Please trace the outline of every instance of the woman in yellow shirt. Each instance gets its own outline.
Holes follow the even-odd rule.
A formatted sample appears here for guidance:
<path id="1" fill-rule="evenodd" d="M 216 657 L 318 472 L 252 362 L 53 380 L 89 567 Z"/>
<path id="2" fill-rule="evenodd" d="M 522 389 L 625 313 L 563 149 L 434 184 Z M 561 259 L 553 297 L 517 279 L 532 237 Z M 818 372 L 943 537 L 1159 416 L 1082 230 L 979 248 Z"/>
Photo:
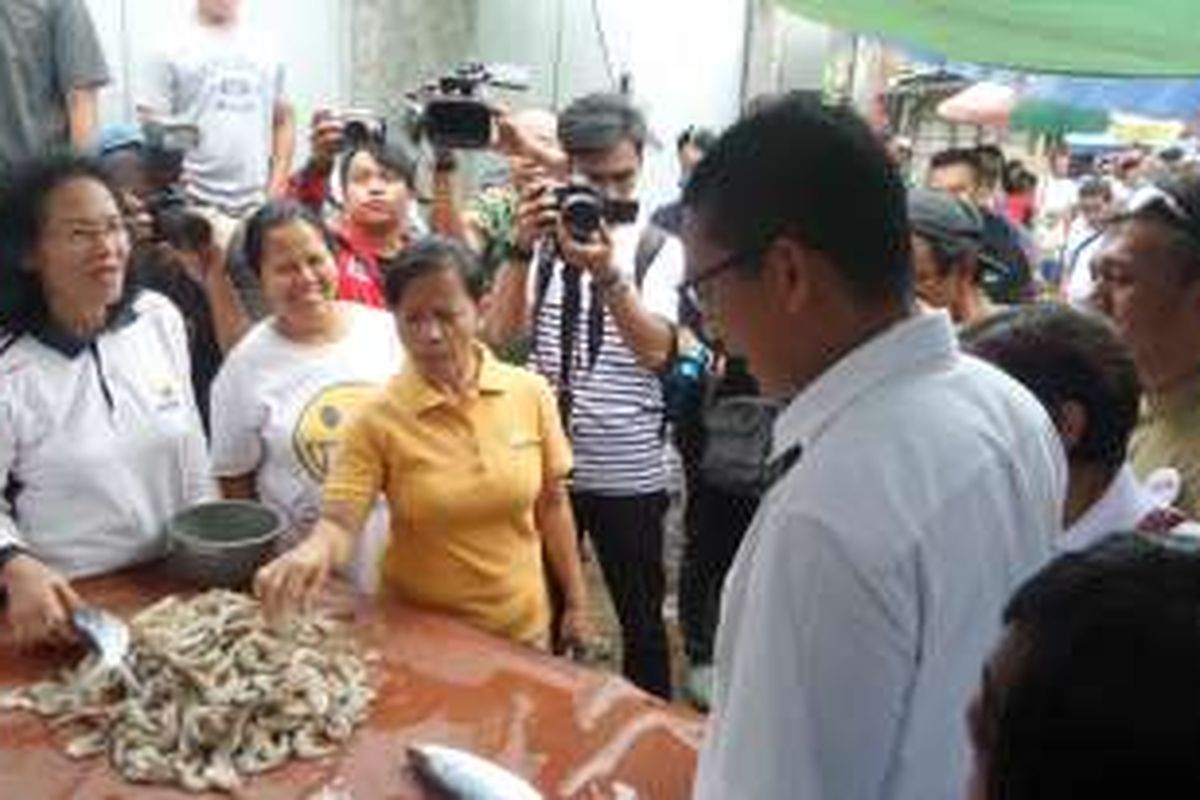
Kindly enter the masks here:
<path id="1" fill-rule="evenodd" d="M 416 604 L 437 609 L 516 641 L 544 647 L 549 640 L 550 614 L 542 552 L 565 597 L 561 639 L 581 644 L 586 634 L 586 594 L 566 485 L 572 458 L 550 387 L 539 375 L 499 362 L 477 338 L 484 279 L 473 255 L 458 243 L 432 237 L 409 248 L 386 278 L 386 296 L 408 356 L 405 368 L 350 424 L 323 490 L 321 519 L 308 539 L 259 571 L 255 589 L 273 613 L 304 602 L 319 588 L 334 567 L 346 563 L 374 500 L 382 491 L 390 506 L 390 538 L 381 568 L 381 588 Z"/>

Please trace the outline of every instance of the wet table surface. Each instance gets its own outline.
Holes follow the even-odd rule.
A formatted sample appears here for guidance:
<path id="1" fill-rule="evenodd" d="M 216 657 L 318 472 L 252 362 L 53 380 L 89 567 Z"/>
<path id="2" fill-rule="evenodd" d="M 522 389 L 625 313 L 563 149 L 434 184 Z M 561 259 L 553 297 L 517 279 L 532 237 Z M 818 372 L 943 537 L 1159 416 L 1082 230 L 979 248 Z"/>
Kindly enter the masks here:
<path id="1" fill-rule="evenodd" d="M 475 752 L 525 777 L 549 798 L 672 800 L 689 796 L 703 724 L 701 718 L 683 708 L 659 702 L 616 675 L 594 671 L 508 643 L 443 617 L 386 600 L 356 597 L 347 591 L 332 591 L 326 602 L 350 617 L 359 641 L 382 658 L 375 667 L 378 695 L 368 720 L 337 755 L 314 761 L 294 761 L 274 771 L 248 779 L 239 796 L 249 798 L 324 798 L 328 800 L 430 797 L 415 783 L 404 754 L 408 743 L 436 743 Z M 75 762 L 62 753 L 63 738 L 32 713 L 0 712 L 0 798 L 27 800 L 78 798 L 197 798 L 183 790 L 128 784 L 101 757 Z M 152 567 L 77 584 L 87 601 L 129 617 L 165 594 L 188 591 Z M 58 667 L 72 664 L 81 654 L 20 653 L 13 645 L 9 625 L 0 621 L 0 689 L 51 677 Z"/>

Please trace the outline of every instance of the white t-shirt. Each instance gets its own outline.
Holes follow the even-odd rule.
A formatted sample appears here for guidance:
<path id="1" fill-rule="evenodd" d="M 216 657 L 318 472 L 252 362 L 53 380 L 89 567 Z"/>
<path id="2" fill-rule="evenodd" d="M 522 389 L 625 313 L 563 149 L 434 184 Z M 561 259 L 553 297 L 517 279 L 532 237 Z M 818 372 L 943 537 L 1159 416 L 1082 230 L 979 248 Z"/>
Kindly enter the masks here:
<path id="1" fill-rule="evenodd" d="M 1064 297 L 1071 305 L 1082 308 L 1090 308 L 1096 285 L 1092 262 L 1106 241 L 1102 231 L 1093 227 L 1081 217 L 1073 223 L 1065 251 L 1065 264 Z"/>
<path id="2" fill-rule="evenodd" d="M 317 346 L 298 344 L 279 334 L 271 317 L 255 326 L 229 355 L 213 383 L 211 397 L 213 473 L 220 478 L 255 473 L 258 499 L 282 512 L 292 531 L 283 544 L 291 545 L 308 532 L 319 517 L 321 486 L 351 415 L 400 369 L 402 352 L 391 314 L 354 303 L 339 303 L 349 322 L 344 336 L 335 343 Z M 386 512 L 380 504 L 359 540 L 365 543 L 351 572 L 362 588 L 371 589 L 376 555 L 387 530 Z"/>
<path id="3" fill-rule="evenodd" d="M 124 320 L 72 354 L 31 334 L 24 335 L 0 356 L 0 489 L 11 489 L 0 497 L 0 545 L 21 544 L 40 560 L 70 578 L 101 574 L 164 555 L 165 524 L 174 513 L 214 496 L 203 433 L 193 397 L 184 321 L 172 303 L 162 296 L 144 290 L 136 299 Z"/>
<path id="4" fill-rule="evenodd" d="M 1066 243 L 1072 212 L 1078 200 L 1078 189 L 1074 181 L 1068 178 L 1048 177 L 1039 182 L 1035 203 L 1037 214 L 1036 227 L 1038 243 L 1046 257 L 1061 258 L 1061 252 Z"/>
<path id="5" fill-rule="evenodd" d="M 1059 532 L 1066 481 L 1066 462 L 1056 430 L 1035 397 L 998 370 L 959 352 L 949 317 L 940 312 L 906 320 L 851 352 L 797 395 L 776 421 L 773 458 L 799 451 L 799 459 L 765 495 L 725 581 L 717 644 L 714 706 L 695 786 L 698 800 L 752 797 L 767 800 L 959 800 L 965 792 L 970 755 L 964 715 L 986 657 L 1000 634 L 1002 610 L 1013 589 L 1047 561 Z"/>
<path id="6" fill-rule="evenodd" d="M 200 145 L 186 156 L 184 168 L 185 188 L 195 199 L 238 217 L 264 200 L 271 156 L 274 108 L 285 96 L 285 69 L 272 44 L 242 25 L 227 29 L 203 25 L 191 17 L 177 34 L 168 37 L 161 51 L 151 61 L 143 75 L 138 104 L 155 115 L 199 127 Z"/>

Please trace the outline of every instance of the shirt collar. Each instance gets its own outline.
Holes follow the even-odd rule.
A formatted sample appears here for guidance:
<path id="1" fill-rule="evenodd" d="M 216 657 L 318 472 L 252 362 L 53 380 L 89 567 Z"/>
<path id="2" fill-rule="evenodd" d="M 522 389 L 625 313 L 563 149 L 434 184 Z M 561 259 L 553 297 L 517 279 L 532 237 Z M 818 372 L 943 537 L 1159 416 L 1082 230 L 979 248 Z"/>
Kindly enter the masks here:
<path id="1" fill-rule="evenodd" d="M 105 325 L 92 336 L 81 337 L 63 328 L 47 315 L 43 323 L 32 329 L 29 333 L 40 343 L 69 359 L 74 359 L 102 335 L 129 326 L 137 317 L 137 313 L 133 307 L 133 298 L 127 296 L 110 309 Z"/>
<path id="2" fill-rule="evenodd" d="M 420 414 L 439 406 L 451 403 L 451 398 L 425 379 L 410 358 L 396 379 L 398 396 L 402 404 L 416 413 Z M 510 385 L 508 377 L 495 357 L 487 347 L 481 343 L 475 343 L 475 349 L 480 360 L 479 375 L 477 381 L 477 388 L 480 395 L 491 395 L 502 394 L 508 391 Z"/>
<path id="3" fill-rule="evenodd" d="M 1153 494 L 1145 489 L 1135 476 L 1130 466 L 1126 464 L 1118 472 L 1099 500 L 1089 507 L 1081 517 L 1064 532 L 1057 543 L 1057 549 L 1064 552 L 1073 552 L 1087 548 L 1111 532 L 1134 530 L 1146 515 L 1161 505 Z"/>
<path id="4" fill-rule="evenodd" d="M 954 358 L 960 352 L 949 315 L 942 311 L 916 315 L 895 324 L 858 347 L 842 358 L 794 397 L 775 422 L 772 460 L 797 447 L 807 448 L 825 427 L 843 410 L 865 393 L 898 376 L 912 371 L 922 364 Z"/>

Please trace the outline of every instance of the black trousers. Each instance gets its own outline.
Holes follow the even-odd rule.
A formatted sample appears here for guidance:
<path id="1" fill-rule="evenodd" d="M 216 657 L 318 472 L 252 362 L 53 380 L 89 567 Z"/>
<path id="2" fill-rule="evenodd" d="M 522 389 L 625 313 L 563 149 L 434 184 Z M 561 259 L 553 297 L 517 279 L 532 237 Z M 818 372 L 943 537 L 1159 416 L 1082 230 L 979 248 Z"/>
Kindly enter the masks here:
<path id="1" fill-rule="evenodd" d="M 613 497 L 574 491 L 571 496 L 576 523 L 581 533 L 586 532 L 590 538 L 621 625 L 624 675 L 646 691 L 667 699 L 671 697 L 670 657 L 662 609 L 665 596 L 664 543 L 664 516 L 668 502 L 665 492 L 631 496 Z"/>
<path id="2" fill-rule="evenodd" d="M 689 471 L 685 517 L 685 539 L 679 586 L 679 616 L 688 662 L 693 665 L 711 664 L 723 582 L 758 506 L 758 495 L 731 493 L 706 483 L 693 471 Z"/>

